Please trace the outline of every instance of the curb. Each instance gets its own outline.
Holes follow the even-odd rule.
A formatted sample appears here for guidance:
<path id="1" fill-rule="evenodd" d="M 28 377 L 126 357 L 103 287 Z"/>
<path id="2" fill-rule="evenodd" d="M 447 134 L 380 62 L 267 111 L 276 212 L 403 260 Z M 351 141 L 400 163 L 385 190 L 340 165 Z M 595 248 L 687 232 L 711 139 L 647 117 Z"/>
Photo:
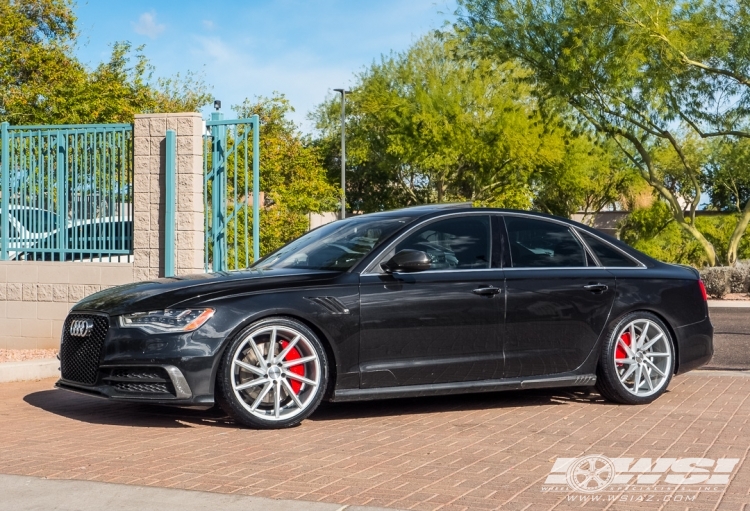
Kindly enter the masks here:
<path id="1" fill-rule="evenodd" d="M 690 372 L 689 374 L 704 376 L 716 376 L 739 377 L 750 377 L 750 370 L 744 369 L 734 369 L 718 368 L 714 369 L 709 367 L 707 368 L 703 368 Z"/>
<path id="2" fill-rule="evenodd" d="M 750 300 L 708 300 L 708 308 L 750 308 Z"/>
<path id="3" fill-rule="evenodd" d="M 0 363 L 0 383 L 32 380 L 36 380 L 60 376 L 59 368 L 61 363 L 56 359 L 44 359 L 40 360 L 33 360 L 17 362 L 10 362 Z"/>

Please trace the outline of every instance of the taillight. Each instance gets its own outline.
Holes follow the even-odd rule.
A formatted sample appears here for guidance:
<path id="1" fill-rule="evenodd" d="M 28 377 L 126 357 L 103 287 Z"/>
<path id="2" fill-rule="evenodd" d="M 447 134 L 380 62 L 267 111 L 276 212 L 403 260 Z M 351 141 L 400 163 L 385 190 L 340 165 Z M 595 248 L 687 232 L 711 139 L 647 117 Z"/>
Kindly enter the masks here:
<path id="1" fill-rule="evenodd" d="M 700 290 L 704 301 L 706 301 L 709 299 L 708 298 L 705 286 L 701 279 L 698 281 Z"/>

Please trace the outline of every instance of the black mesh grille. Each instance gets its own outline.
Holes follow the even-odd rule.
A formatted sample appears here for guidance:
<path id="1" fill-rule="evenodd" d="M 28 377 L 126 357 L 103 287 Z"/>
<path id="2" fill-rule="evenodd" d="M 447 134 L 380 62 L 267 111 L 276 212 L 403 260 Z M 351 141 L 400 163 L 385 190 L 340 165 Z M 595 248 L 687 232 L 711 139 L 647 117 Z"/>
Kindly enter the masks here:
<path id="1" fill-rule="evenodd" d="M 92 385 L 96 383 L 102 345 L 107 334 L 109 323 L 108 317 L 96 315 L 80 314 L 70 314 L 66 319 L 63 329 L 60 353 L 61 371 L 62 378 L 69 381 Z M 69 333 L 72 321 L 79 320 L 92 320 L 94 326 L 89 335 L 82 337 L 73 336 Z"/>
<path id="2" fill-rule="evenodd" d="M 119 382 L 112 384 L 116 389 L 122 392 L 144 393 L 159 394 L 165 394 L 170 393 L 166 383 L 147 383 L 125 382 Z"/>
<path id="3" fill-rule="evenodd" d="M 138 380 L 147 379 L 166 379 L 167 377 L 163 372 L 157 369 L 152 370 L 144 368 L 134 369 L 127 369 L 114 369 L 110 372 L 112 377 L 134 379 Z"/>

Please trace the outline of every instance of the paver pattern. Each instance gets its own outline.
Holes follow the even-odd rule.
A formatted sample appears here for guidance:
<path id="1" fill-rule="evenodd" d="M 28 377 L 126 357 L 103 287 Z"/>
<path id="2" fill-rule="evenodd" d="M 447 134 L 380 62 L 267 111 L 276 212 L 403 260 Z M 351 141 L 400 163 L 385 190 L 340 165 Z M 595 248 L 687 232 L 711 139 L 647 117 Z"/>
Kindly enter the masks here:
<path id="1" fill-rule="evenodd" d="M 509 509 L 656 509 L 743 510 L 750 507 L 750 377 L 701 372 L 674 377 L 667 394 L 649 406 L 634 407 L 605 404 L 598 395 L 572 390 L 550 390 L 343 404 L 326 404 L 299 427 L 281 431 L 262 431 L 239 428 L 217 413 L 115 403 L 53 389 L 53 380 L 0 384 L 0 473 L 191 489 L 292 499 L 422 510 Z M 609 457 L 673 457 L 741 458 L 728 486 L 721 491 L 686 493 L 696 500 L 664 503 L 662 494 L 654 494 L 651 501 L 607 501 L 607 493 L 598 501 L 580 502 L 583 494 L 542 492 L 542 486 L 556 458 L 579 456 L 598 453 Z M 637 493 L 621 496 L 637 500 Z"/>

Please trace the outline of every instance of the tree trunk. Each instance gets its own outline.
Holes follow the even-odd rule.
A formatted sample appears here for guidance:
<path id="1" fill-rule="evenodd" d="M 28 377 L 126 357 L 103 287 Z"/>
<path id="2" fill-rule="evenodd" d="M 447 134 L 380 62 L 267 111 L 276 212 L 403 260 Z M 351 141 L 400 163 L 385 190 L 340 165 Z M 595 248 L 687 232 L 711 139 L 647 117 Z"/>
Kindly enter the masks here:
<path id="1" fill-rule="evenodd" d="M 750 222 L 750 201 L 748 201 L 730 238 L 727 253 L 728 264 L 732 266 L 736 263 L 739 244 Z"/>
<path id="2" fill-rule="evenodd" d="M 714 247 L 695 226 L 682 220 L 675 218 L 679 226 L 682 228 L 697 240 L 708 257 L 709 266 L 716 266 L 717 260 L 716 252 Z"/>

